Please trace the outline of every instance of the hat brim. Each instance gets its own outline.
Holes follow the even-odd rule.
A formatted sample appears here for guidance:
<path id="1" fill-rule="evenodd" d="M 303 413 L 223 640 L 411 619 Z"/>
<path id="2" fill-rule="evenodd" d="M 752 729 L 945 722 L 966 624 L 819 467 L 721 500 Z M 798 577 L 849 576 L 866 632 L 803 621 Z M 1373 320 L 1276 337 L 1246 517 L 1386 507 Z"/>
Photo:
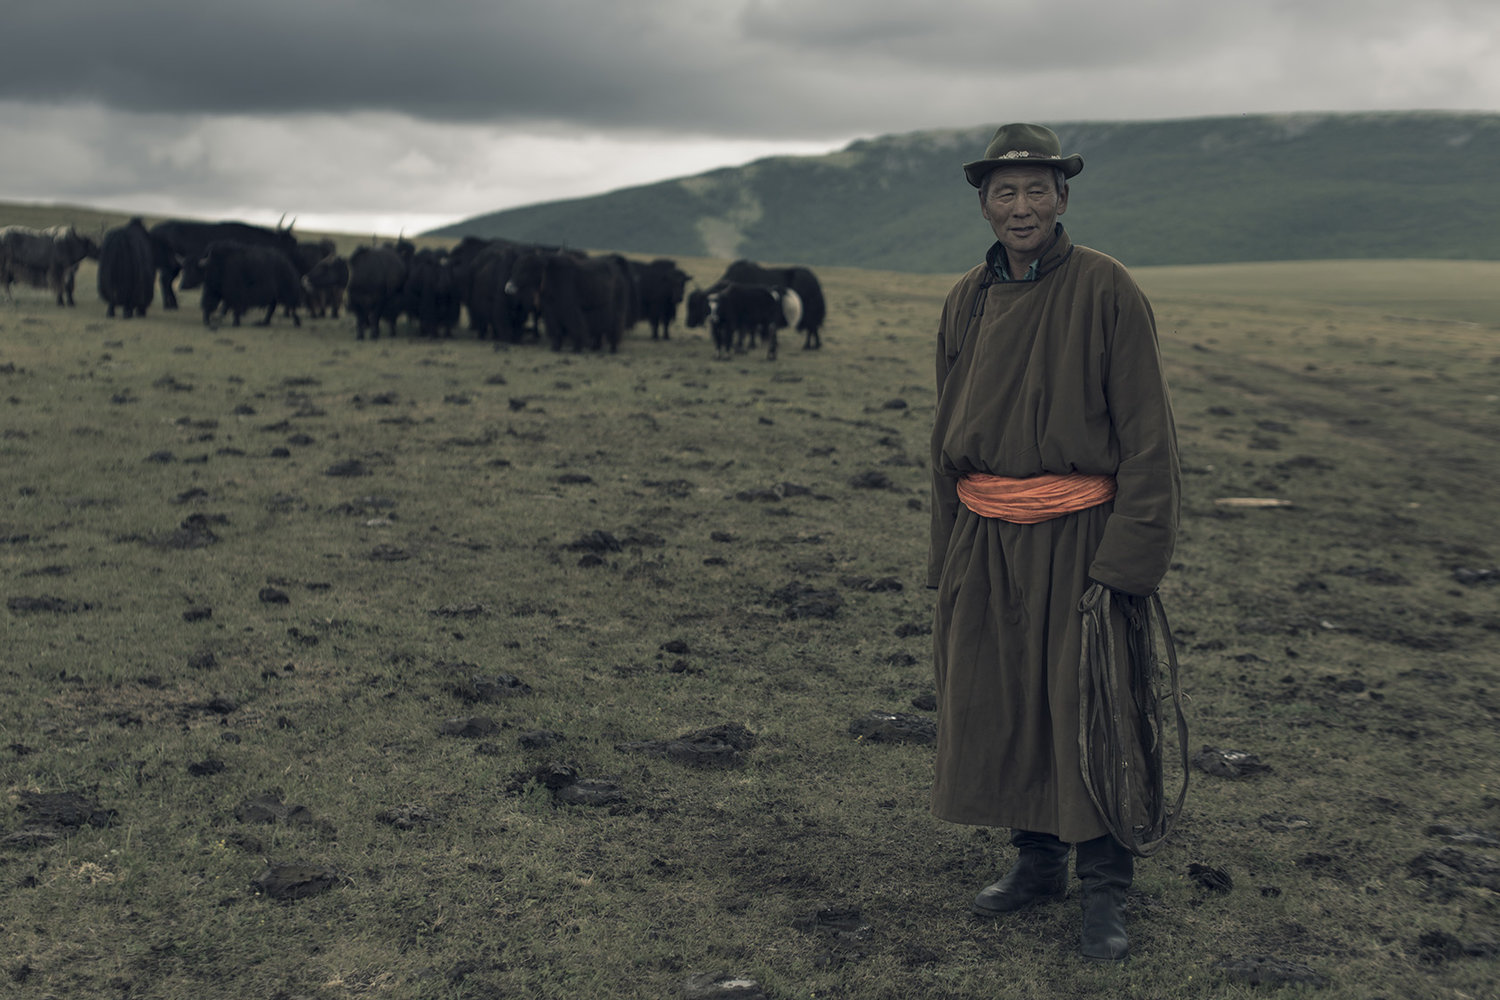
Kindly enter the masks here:
<path id="1" fill-rule="evenodd" d="M 964 164 L 963 169 L 968 182 L 975 188 L 980 187 L 985 176 L 994 169 L 1004 166 L 1031 166 L 1054 167 L 1062 169 L 1066 178 L 1074 178 L 1083 168 L 1083 160 L 1080 154 L 1075 154 L 1065 157 L 1005 157 L 979 160 Z"/>

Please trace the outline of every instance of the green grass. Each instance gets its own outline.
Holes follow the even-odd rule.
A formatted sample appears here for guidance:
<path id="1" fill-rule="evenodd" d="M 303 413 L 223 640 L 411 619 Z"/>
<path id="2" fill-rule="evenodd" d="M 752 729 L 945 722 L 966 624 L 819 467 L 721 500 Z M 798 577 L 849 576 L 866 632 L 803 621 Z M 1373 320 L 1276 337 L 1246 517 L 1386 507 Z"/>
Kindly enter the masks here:
<path id="1" fill-rule="evenodd" d="M 57 310 L 31 289 L 0 307 L 0 573 L 6 599 L 56 597 L 68 611 L 5 610 L 6 654 L 0 669 L 0 840 L 26 827 L 23 792 L 78 792 L 115 817 L 46 843 L 0 843 L 0 981 L 12 997 L 656 997 L 680 995 L 690 975 L 720 970 L 754 978 L 775 998 L 818 997 L 1478 998 L 1493 990 L 1500 927 L 1493 878 L 1414 879 L 1413 863 L 1448 846 L 1430 827 L 1500 828 L 1500 770 L 1494 761 L 1500 585 L 1463 585 L 1452 571 L 1497 567 L 1495 274 L 1455 265 L 1403 283 L 1404 265 L 1147 270 L 1176 401 L 1188 487 L 1182 541 L 1164 593 L 1183 657 L 1194 743 L 1254 751 L 1275 770 L 1238 783 L 1194 773 L 1186 817 L 1161 855 L 1140 865 L 1129 913 L 1135 956 L 1121 969 L 1078 961 L 1076 900 L 993 924 L 971 920 L 966 903 L 1010 858 L 1003 834 L 942 824 L 926 812 L 931 750 L 854 740 L 848 724 L 870 711 L 905 711 L 931 687 L 925 561 L 931 330 L 949 278 L 831 269 L 823 273 L 831 315 L 823 350 L 717 363 L 697 330 L 654 345 L 636 331 L 614 357 L 399 339 L 357 343 L 345 322 L 204 331 L 194 310 L 106 322 L 85 269 L 76 311 Z M 759 738 L 739 769 L 703 770 L 618 747 L 738 722 Z M 561 806 L 529 775 L 552 761 L 620 786 L 615 806 Z M 339 877 L 326 893 L 280 902 L 251 889 L 267 861 L 324 865 Z M 1225 976 L 1220 960 L 1271 955 L 1326 976 L 1323 989 L 1253 987 Z M 790 618 L 774 594 L 791 583 L 839 593 L 835 618 Z M 532 692 L 491 704 L 466 704 L 455 692 L 472 674 L 519 677 Z M 306 808 L 305 821 L 247 822 L 235 814 L 263 794 Z M 219 540 L 197 548 L 172 547 L 173 534 L 195 514 Z M 814 915 L 857 907 L 866 932 L 817 930 Z M 499 727 L 477 739 L 442 734 L 446 720 L 481 714 Z M 1188 877 L 1193 861 L 1225 869 L 1235 888 L 1213 894 Z M 623 542 L 591 567 L 573 544 L 596 530 Z M 1218 497 L 1287 498 L 1286 509 L 1226 509 Z M 408 805 L 430 818 L 399 830 L 380 815 Z M 1458 846 L 1477 872 L 1498 862 L 1494 848 Z M 774 501 L 736 498 L 785 483 L 807 488 Z M 565 739 L 529 750 L 517 738 L 545 728 Z M 685 267 L 710 282 L 725 262 L 693 259 Z M 885 472 L 889 490 L 851 485 L 865 471 Z M 356 459 L 367 476 L 326 474 Z M 899 592 L 863 586 L 892 576 Z"/>

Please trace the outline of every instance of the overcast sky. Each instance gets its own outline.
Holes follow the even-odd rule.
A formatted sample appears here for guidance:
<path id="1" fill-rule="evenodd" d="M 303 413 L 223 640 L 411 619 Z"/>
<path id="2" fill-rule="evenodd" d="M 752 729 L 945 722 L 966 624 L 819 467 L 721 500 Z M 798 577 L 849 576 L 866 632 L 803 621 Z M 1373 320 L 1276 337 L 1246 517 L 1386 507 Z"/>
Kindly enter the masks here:
<path id="1" fill-rule="evenodd" d="M 1268 112 L 1432 109 L 1500 111 L 1500 4 L 1487 0 L 1040 0 L 240 0 L 49 0 L 8 6 L 0 18 L 0 200 L 81 204 L 138 211 L 274 222 L 285 212 L 303 229 L 408 233 L 506 207 L 593 194 L 780 154 L 822 153 L 873 135 L 1014 121 L 1142 120 Z"/>

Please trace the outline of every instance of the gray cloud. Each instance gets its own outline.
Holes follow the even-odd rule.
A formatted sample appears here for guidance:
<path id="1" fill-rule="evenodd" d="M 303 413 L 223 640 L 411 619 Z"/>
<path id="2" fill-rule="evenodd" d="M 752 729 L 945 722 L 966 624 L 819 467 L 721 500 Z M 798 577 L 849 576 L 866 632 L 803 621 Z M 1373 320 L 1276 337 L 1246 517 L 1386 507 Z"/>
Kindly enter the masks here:
<path id="1" fill-rule="evenodd" d="M 491 5 L 445 0 L 415 4 L 335 0 L 313 4 L 271 0 L 210 10 L 170 0 L 124 4 L 58 0 L 7 19 L 8 58 L 0 63 L 0 96 L 28 100 L 88 100 L 125 110 L 191 113 L 290 113 L 304 111 L 390 110 L 438 120 L 508 122 L 567 119 L 640 127 L 668 121 L 687 127 L 743 128 L 747 118 L 769 116 L 769 110 L 746 114 L 755 103 L 732 95 L 766 66 L 719 33 L 723 18 L 711 7 L 665 0 L 627 4 L 558 0 Z M 718 110 L 714 92 L 722 87 L 731 97 Z M 734 120 L 719 126 L 718 116 L 727 113 Z"/>
<path id="2" fill-rule="evenodd" d="M 528 201 L 573 196 L 690 173 L 772 152 L 828 150 L 858 136 L 1024 119 L 1057 122 L 1290 111 L 1500 108 L 1500 7 L 1489 0 L 1431 0 L 1417 8 L 1391 0 L 1282 0 L 1225 4 L 1188 0 L 1048 0 L 638 0 L 626 4 L 597 0 L 267 0 L 229 5 L 163 0 L 53 0 L 22 6 L 5 14 L 6 59 L 0 61 L 0 197 L 180 206 L 179 211 L 279 211 L 290 203 L 318 205 L 326 212 L 454 218 Z"/>
<path id="3" fill-rule="evenodd" d="M 1065 94 L 1075 118 L 1096 104 L 1115 114 L 1127 98 L 1142 117 L 1211 112 L 1203 97 L 1236 91 L 1276 107 L 1317 101 L 1305 88 L 1373 76 L 1394 91 L 1381 59 L 1405 60 L 1402 82 L 1411 96 L 1432 90 L 1424 75 L 1437 70 L 1444 87 L 1479 83 L 1480 66 L 1460 67 L 1446 53 L 1493 57 L 1500 14 L 1487 0 L 1438 0 L 1414 9 L 1385 0 L 1205 4 L 1197 0 L 1155 0 L 1133 5 L 1074 0 L 1033 3 L 804 0 L 640 0 L 627 4 L 572 0 L 502 2 L 354 0 L 268 0 L 220 7 L 172 0 L 53 0 L 6 14 L 7 58 L 0 65 L 0 97 L 21 100 L 84 100 L 135 112 L 262 114 L 386 110 L 432 120 L 508 123 L 566 120 L 597 127 L 665 127 L 719 135 L 800 136 L 913 127 L 962 114 L 965 91 L 1007 95 L 1013 103 L 1040 102 L 1050 114 Z M 1243 66 L 1267 66 L 1259 93 L 1244 90 Z M 1157 73 L 1197 84 L 1174 92 L 1147 84 Z M 1358 88 L 1346 84 L 1332 93 L 1345 100 Z"/>

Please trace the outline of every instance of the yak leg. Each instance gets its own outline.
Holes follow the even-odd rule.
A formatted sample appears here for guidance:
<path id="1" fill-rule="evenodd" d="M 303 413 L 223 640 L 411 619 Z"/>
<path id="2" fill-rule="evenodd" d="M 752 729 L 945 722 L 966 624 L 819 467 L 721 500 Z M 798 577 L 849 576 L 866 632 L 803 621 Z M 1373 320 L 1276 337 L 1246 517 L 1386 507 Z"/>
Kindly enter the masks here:
<path id="1" fill-rule="evenodd" d="M 163 266 L 159 272 L 159 281 L 161 290 L 163 309 L 174 310 L 178 309 L 178 303 L 173 286 L 180 270 Z"/>

